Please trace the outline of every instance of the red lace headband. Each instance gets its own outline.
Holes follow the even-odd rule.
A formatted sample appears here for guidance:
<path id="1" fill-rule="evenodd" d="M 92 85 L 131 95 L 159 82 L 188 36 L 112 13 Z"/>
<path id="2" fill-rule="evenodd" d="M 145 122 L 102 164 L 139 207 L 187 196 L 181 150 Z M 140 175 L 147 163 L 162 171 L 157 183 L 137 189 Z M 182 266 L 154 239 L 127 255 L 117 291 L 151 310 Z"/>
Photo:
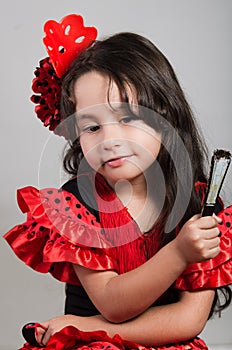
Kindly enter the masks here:
<path id="1" fill-rule="evenodd" d="M 39 62 L 39 67 L 37 67 L 34 73 L 35 77 L 32 82 L 32 89 L 34 93 L 31 97 L 31 101 L 36 104 L 35 109 L 37 116 L 49 130 L 53 131 L 58 134 L 55 129 L 61 120 L 60 109 L 61 83 L 61 77 L 67 70 L 74 58 L 93 43 L 97 36 L 97 29 L 94 27 L 85 27 L 82 16 L 76 14 L 72 14 L 65 17 L 59 22 L 51 20 L 47 21 L 44 26 L 45 37 L 42 39 L 45 45 L 49 56 Z"/>

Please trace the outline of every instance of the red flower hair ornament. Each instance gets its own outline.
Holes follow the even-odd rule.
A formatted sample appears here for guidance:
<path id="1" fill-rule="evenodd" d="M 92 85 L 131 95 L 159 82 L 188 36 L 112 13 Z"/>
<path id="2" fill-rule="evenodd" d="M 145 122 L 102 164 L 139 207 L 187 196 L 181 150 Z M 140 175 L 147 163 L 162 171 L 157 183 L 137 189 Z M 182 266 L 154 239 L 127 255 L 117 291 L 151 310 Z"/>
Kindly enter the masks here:
<path id="1" fill-rule="evenodd" d="M 97 36 L 97 29 L 94 27 L 85 27 L 82 16 L 76 14 L 72 14 L 65 17 L 59 22 L 51 20 L 47 21 L 44 26 L 45 37 L 42 39 L 45 45 L 49 56 L 39 62 L 39 67 L 37 67 L 34 73 L 35 77 L 32 82 L 32 89 L 34 93 L 31 97 L 31 101 L 36 104 L 35 109 L 37 116 L 49 130 L 54 131 L 54 133 L 59 134 L 55 129 L 61 121 L 60 108 L 61 84 L 61 78 L 71 64 L 74 58 L 93 43 Z"/>

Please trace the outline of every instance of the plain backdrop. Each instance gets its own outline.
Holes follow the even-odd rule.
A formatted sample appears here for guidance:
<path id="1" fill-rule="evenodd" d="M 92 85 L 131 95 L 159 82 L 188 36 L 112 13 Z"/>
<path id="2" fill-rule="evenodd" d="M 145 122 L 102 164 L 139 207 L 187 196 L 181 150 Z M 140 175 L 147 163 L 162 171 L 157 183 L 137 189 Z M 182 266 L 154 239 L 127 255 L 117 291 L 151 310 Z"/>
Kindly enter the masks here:
<path id="1" fill-rule="evenodd" d="M 146 36 L 152 40 L 168 58 L 174 68 L 207 141 L 210 154 L 216 147 L 232 150 L 231 131 L 232 124 L 231 120 L 232 52 L 231 46 L 232 30 L 232 0 L 95 0 L 23 0 L 17 1 L 9 0 L 0 3 L 1 51 L 0 79 L 1 89 L 1 195 L 1 235 L 13 226 L 24 221 L 24 216 L 19 210 L 16 204 L 16 189 L 29 185 L 39 187 L 60 186 L 65 177 L 61 169 L 61 155 L 64 141 L 50 134 L 34 114 L 34 105 L 29 101 L 33 72 L 39 60 L 48 55 L 42 43 L 43 31 L 43 24 L 49 19 L 59 20 L 69 13 L 79 13 L 83 15 L 86 24 L 98 27 L 99 37 L 122 31 L 133 31 Z M 0 243 L 0 316 L 0 348 L 5 350 L 18 348 L 22 345 L 21 326 L 30 321 L 42 321 L 62 313 L 64 302 L 64 285 L 45 275 L 34 272 L 17 259 L 2 237 Z M 222 318 L 209 321 L 202 335 L 209 344 L 232 344 L 232 306 L 223 314 Z M 232 185 L 230 168 L 223 190 L 227 204 L 232 202 Z"/>

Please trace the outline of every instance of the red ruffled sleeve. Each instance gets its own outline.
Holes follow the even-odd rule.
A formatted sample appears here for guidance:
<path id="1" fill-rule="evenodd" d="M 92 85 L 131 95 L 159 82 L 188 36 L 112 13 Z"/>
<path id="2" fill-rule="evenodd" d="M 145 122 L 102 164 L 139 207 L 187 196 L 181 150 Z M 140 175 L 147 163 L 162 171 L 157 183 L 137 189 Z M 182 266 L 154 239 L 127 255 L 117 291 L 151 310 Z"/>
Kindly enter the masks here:
<path id="1" fill-rule="evenodd" d="M 23 213 L 27 213 L 27 220 L 22 224 L 16 226 L 4 235 L 4 237 L 18 257 L 34 270 L 44 273 L 50 272 L 55 278 L 61 281 L 73 284 L 80 284 L 73 268 L 73 264 L 78 264 L 96 270 L 113 270 L 117 271 L 118 267 L 114 254 L 114 250 L 107 248 L 107 243 L 104 238 L 100 225 L 96 220 L 95 216 L 90 213 L 78 200 L 74 195 L 66 191 L 53 188 L 49 188 L 41 190 L 29 186 L 17 191 L 17 198 L 19 206 Z"/>
<path id="2" fill-rule="evenodd" d="M 221 218 L 222 218 L 222 222 L 219 226 L 220 230 L 220 240 L 221 238 L 220 247 L 221 251 L 216 257 L 207 261 L 201 263 L 191 264 L 188 267 L 181 276 L 177 279 L 176 284 L 176 288 L 183 290 L 187 290 L 191 291 L 199 289 L 215 288 L 232 284 L 232 206 L 228 207 L 216 215 Z"/>

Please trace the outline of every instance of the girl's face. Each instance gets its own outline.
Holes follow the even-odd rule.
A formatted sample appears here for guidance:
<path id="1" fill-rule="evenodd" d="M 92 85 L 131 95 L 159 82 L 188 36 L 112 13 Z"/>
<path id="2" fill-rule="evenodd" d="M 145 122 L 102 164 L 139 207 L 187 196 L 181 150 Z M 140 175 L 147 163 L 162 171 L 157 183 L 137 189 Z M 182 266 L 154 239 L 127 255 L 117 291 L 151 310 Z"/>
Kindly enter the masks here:
<path id="1" fill-rule="evenodd" d="M 109 87 L 109 78 L 97 72 L 93 71 L 82 75 L 76 82 L 74 88 L 74 95 L 76 106 L 76 113 L 77 127 L 80 138 L 80 143 L 85 158 L 92 168 L 103 175 L 112 186 L 119 180 L 127 180 L 131 182 L 139 178 L 144 178 L 144 173 L 152 164 L 156 159 L 160 149 L 161 143 L 161 135 L 136 115 L 132 113 L 128 113 L 126 106 L 122 101 L 121 95 L 116 83 L 112 82 Z M 128 87 L 129 102 L 132 109 L 136 110 L 136 98 Z"/>

